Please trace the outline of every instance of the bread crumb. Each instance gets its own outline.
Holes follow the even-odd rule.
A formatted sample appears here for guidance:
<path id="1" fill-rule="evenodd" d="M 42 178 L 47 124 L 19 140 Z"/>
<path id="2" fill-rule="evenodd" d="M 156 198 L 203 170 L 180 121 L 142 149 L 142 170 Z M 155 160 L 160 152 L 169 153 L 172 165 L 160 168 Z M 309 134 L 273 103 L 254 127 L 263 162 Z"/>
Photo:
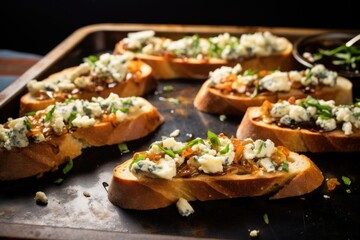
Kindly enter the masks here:
<path id="1" fill-rule="evenodd" d="M 48 199 L 45 193 L 41 191 L 37 191 L 39 192 L 36 192 L 35 198 L 33 199 L 35 199 L 37 204 L 42 205 L 47 205 L 48 203 Z"/>
<path id="2" fill-rule="evenodd" d="M 339 184 L 340 186 L 340 183 L 337 178 L 333 177 L 335 178 L 332 178 L 326 179 L 326 183 L 329 191 L 333 191 Z"/>
<path id="3" fill-rule="evenodd" d="M 258 230 L 251 230 L 249 234 L 250 236 L 250 237 L 254 238 L 258 237 L 260 231 Z"/>
<path id="4" fill-rule="evenodd" d="M 90 197 L 91 196 L 89 192 L 85 191 L 84 190 L 83 195 L 86 197 Z"/>
<path id="5" fill-rule="evenodd" d="M 171 112 L 169 113 L 174 114 L 175 111 L 173 109 L 169 111 Z"/>
<path id="6" fill-rule="evenodd" d="M 191 133 L 186 133 L 186 136 L 190 138 L 193 136 Z"/>
<path id="7" fill-rule="evenodd" d="M 328 195 L 324 195 L 322 196 L 326 199 L 330 199 L 330 196 Z"/>
<path id="8" fill-rule="evenodd" d="M 178 129 L 174 130 L 171 134 L 170 132 L 170 137 L 176 137 L 180 134 L 180 130 Z"/>

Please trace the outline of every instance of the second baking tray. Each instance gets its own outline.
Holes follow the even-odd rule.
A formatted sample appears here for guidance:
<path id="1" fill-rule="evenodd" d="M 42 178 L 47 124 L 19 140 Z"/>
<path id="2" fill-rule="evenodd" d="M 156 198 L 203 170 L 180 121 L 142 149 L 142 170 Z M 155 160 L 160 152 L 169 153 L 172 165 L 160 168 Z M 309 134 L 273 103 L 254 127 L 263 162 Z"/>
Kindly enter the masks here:
<path id="1" fill-rule="evenodd" d="M 203 202 L 190 202 L 196 212 L 187 218 L 181 217 L 174 206 L 157 210 L 145 211 L 125 210 L 112 205 L 107 198 L 107 185 L 110 181 L 114 167 L 130 158 L 135 151 L 143 151 L 153 142 L 167 136 L 176 129 L 180 129 L 179 141 L 186 141 L 193 137 L 206 137 L 206 131 L 211 130 L 217 133 L 223 132 L 229 136 L 234 135 L 242 118 L 228 116 L 224 121 L 220 121 L 219 116 L 200 112 L 193 108 L 193 100 L 202 83 L 188 79 L 160 81 L 157 90 L 144 97 L 158 108 L 166 122 L 156 131 L 143 139 L 127 142 L 131 152 L 122 155 L 116 145 L 86 149 L 82 155 L 74 160 L 74 168 L 64 177 L 64 181 L 60 186 L 53 183 L 62 173 L 59 172 L 45 174 L 41 179 L 32 178 L 9 182 L 0 182 L 0 236 L 13 238 L 82 239 L 89 238 L 124 239 L 195 238 L 216 238 L 249 239 L 249 230 L 260 230 L 259 239 L 359 239 L 360 214 L 358 202 L 360 197 L 357 183 L 360 174 L 359 153 L 337 153 L 307 154 L 322 170 L 326 178 L 346 176 L 352 180 L 350 187 L 340 186 L 333 192 L 329 193 L 325 184 L 312 193 L 299 197 L 271 201 L 264 197 L 244 198 Z M 264 28 L 149 25 L 120 25 L 107 24 L 86 27 L 74 33 L 7 89 L 0 94 L 2 122 L 17 115 L 20 96 L 25 92 L 25 83 L 33 78 L 40 79 L 64 68 L 79 64 L 88 55 L 104 52 L 111 52 L 116 42 L 125 36 L 130 31 L 152 29 L 164 36 L 179 37 L 186 34 L 199 33 L 205 36 L 215 35 L 226 31 L 235 34 L 248 32 L 269 30 L 278 35 L 285 36 L 293 41 L 299 37 L 309 34 L 317 33 L 326 30 Z M 46 208 L 35 204 L 34 195 L 38 191 L 44 191 L 50 200 Z M 180 99 L 180 104 L 163 101 L 161 97 L 170 97 Z M 173 85 L 174 91 L 165 94 L 162 88 L 167 85 Z M 88 198 L 83 195 L 85 190 L 92 195 Z M 270 221 L 264 221 L 265 214 Z M 345 189 L 350 189 L 351 193 L 347 193 Z M 294 61 L 294 68 L 299 68 Z"/>

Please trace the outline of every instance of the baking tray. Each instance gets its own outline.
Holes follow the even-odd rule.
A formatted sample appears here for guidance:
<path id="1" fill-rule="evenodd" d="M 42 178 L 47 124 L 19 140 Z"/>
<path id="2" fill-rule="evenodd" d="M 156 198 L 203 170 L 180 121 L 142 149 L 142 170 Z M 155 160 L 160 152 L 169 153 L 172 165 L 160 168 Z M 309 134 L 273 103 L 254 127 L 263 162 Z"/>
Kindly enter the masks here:
<path id="1" fill-rule="evenodd" d="M 193 100 L 202 82 L 189 79 L 175 79 L 171 80 L 160 80 L 157 90 L 145 96 L 152 103 L 157 107 L 165 119 L 165 123 L 156 131 L 143 139 L 127 142 L 131 152 L 122 155 L 116 145 L 85 149 L 82 155 L 74 160 L 74 167 L 65 177 L 60 172 L 48 173 L 41 179 L 31 178 L 8 182 L 0 182 L 0 236 L 11 238 L 56 239 L 170 239 L 196 238 L 249 239 L 249 230 L 260 229 L 259 239 L 359 239 L 360 235 L 359 187 L 357 182 L 360 174 L 359 153 L 337 153 L 307 154 L 322 170 L 326 178 L 348 176 L 352 182 L 348 188 L 342 185 L 330 193 L 325 184 L 313 192 L 304 196 L 278 200 L 269 200 L 265 197 L 242 198 L 201 202 L 190 202 L 196 213 L 186 218 L 180 216 L 174 205 L 163 209 L 147 211 L 125 210 L 112 205 L 108 200 L 106 184 L 110 183 L 113 168 L 131 157 L 135 151 L 143 151 L 153 142 L 177 129 L 181 130 L 178 140 L 187 141 L 191 137 L 205 137 L 208 129 L 218 133 L 223 132 L 229 136 L 234 136 L 241 118 L 228 116 L 224 121 L 220 121 L 219 116 L 200 112 L 193 108 Z M 111 52 L 116 42 L 125 36 L 130 31 L 153 29 L 160 35 L 172 37 L 180 37 L 186 34 L 199 33 L 205 37 L 225 32 L 233 34 L 268 30 L 278 35 L 284 36 L 294 41 L 301 36 L 329 31 L 328 29 L 299 29 L 252 27 L 156 25 L 101 24 L 88 26 L 77 30 L 0 94 L 0 114 L 1 122 L 5 122 L 8 117 L 16 117 L 19 109 L 19 98 L 25 91 L 25 84 L 33 78 L 40 79 L 64 68 L 79 64 L 87 55 L 105 52 Z M 36 205 L 34 198 L 36 192 L 41 190 L 47 194 L 49 201 L 47 206 Z M 173 97 L 180 99 L 180 105 L 158 99 L 162 97 Z M 166 94 L 161 90 L 167 85 L 173 85 L 174 91 Z M 53 183 L 59 176 L 64 177 L 64 182 L 60 186 Z M 83 194 L 84 190 L 92 195 L 87 198 Z M 301 67 L 292 59 L 295 69 Z M 268 225 L 264 220 L 265 213 L 269 219 Z M 350 189 L 352 193 L 347 193 L 345 189 Z"/>

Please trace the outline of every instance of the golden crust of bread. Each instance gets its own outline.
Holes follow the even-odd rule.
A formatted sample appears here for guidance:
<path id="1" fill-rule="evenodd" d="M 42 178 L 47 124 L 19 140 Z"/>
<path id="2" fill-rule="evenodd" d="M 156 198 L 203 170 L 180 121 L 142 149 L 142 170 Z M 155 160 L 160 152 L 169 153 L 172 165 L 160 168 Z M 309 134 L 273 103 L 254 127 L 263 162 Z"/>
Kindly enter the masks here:
<path id="1" fill-rule="evenodd" d="M 194 101 L 194 105 L 198 110 L 209 113 L 216 114 L 239 115 L 243 115 L 248 107 L 255 106 L 259 106 L 266 100 L 274 103 L 281 99 L 286 100 L 293 96 L 297 99 L 306 98 L 307 94 L 300 90 L 296 89 L 291 89 L 289 92 L 269 93 L 251 98 L 252 97 L 223 94 L 220 90 L 209 87 L 209 83 L 207 80 L 202 86 L 196 96 Z M 334 87 L 323 87 L 310 95 L 315 98 L 327 100 L 334 100 L 338 104 L 352 104 L 352 85 L 351 81 L 340 76 L 337 81 L 337 85 Z"/>
<path id="2" fill-rule="evenodd" d="M 202 201 L 242 197 L 248 197 L 268 195 L 275 199 L 302 195 L 311 192 L 322 184 L 324 178 L 320 170 L 306 156 L 291 152 L 290 157 L 295 161 L 289 165 L 289 172 L 264 173 L 262 176 L 254 174 L 239 175 L 235 174 L 228 174 L 221 176 L 212 176 L 203 174 L 195 177 L 187 178 L 174 178 L 170 180 L 146 177 L 140 177 L 138 178 L 128 170 L 132 160 L 127 161 L 114 169 L 112 181 L 108 190 L 108 198 L 113 204 L 123 208 L 129 209 L 146 210 L 166 207 L 175 203 L 180 197 L 190 201 L 198 200 Z"/>
<path id="3" fill-rule="evenodd" d="M 100 97 L 107 98 L 111 92 L 115 93 L 121 97 L 138 96 L 142 96 L 156 88 L 157 82 L 152 74 L 152 68 L 147 64 L 142 61 L 136 60 L 132 60 L 129 65 L 129 69 L 132 69 L 132 72 L 141 71 L 141 76 L 133 77 L 125 81 L 118 84 L 114 87 L 110 88 L 106 88 L 102 91 L 82 91 L 81 93 L 77 94 L 76 98 L 81 99 L 91 100 L 92 97 Z M 24 115 L 26 113 L 35 111 L 43 109 L 50 105 L 54 104 L 56 100 L 53 98 L 44 100 L 40 100 L 36 98 L 30 93 L 26 93 L 20 100 L 20 115 Z M 71 67 L 58 72 L 51 75 L 42 81 L 49 82 L 55 79 L 72 71 L 75 67 Z"/>
<path id="4" fill-rule="evenodd" d="M 352 152 L 360 150 L 360 132 L 358 129 L 354 129 L 354 133 L 350 135 L 345 135 L 342 130 L 336 130 L 328 132 L 314 132 L 304 129 L 297 129 L 283 128 L 273 124 L 268 124 L 261 121 L 257 121 L 256 119 L 259 115 L 259 107 L 250 107 L 246 112 L 237 130 L 236 136 L 239 138 L 270 139 L 277 145 L 282 145 L 293 151 L 298 152 Z"/>
<path id="5" fill-rule="evenodd" d="M 230 66 L 232 67 L 239 63 L 241 64 L 244 69 L 261 69 L 272 70 L 281 67 L 281 70 L 290 70 L 293 64 L 291 60 L 292 45 L 289 41 L 287 48 L 281 53 L 263 57 L 258 57 L 248 58 L 238 61 L 228 61 L 220 59 L 199 60 L 190 58 L 175 58 L 150 55 L 135 53 L 135 57 L 145 62 L 151 66 L 154 72 L 154 76 L 158 79 L 187 78 L 198 79 L 204 80 L 209 77 L 209 72 L 223 66 Z M 116 45 L 114 50 L 114 54 L 121 54 L 127 51 L 123 48 L 123 44 L 120 40 Z"/>
<path id="6" fill-rule="evenodd" d="M 75 158 L 81 154 L 82 144 L 70 134 L 66 134 L 59 137 L 56 137 L 48 141 L 40 143 L 30 143 L 28 147 L 15 149 L 9 151 L 3 148 L 0 148 L 0 180 L 13 180 L 37 175 L 41 176 L 45 172 L 55 170 L 62 164 L 69 160 L 69 158 Z"/>

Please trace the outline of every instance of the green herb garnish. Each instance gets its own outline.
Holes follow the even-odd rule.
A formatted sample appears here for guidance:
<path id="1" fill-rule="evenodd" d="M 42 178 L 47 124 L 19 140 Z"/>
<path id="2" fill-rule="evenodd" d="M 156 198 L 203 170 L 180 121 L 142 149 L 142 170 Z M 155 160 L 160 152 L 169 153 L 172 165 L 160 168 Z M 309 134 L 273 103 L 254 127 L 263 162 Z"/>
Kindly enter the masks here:
<path id="1" fill-rule="evenodd" d="M 163 89 L 165 92 L 172 92 L 174 88 L 172 87 L 174 86 L 168 85 L 166 86 L 164 86 Z"/>
<path id="2" fill-rule="evenodd" d="M 189 147 L 191 147 L 199 143 L 204 144 L 205 146 L 205 142 L 200 138 L 195 138 L 197 139 L 194 139 L 189 142 L 188 142 L 186 146 Z"/>
<path id="3" fill-rule="evenodd" d="M 220 154 L 225 154 L 229 152 L 229 144 L 227 144 L 225 148 L 219 151 Z"/>
<path id="4" fill-rule="evenodd" d="M 263 215 L 263 219 L 266 224 L 269 224 L 269 219 L 267 214 L 266 213 Z"/>
<path id="5" fill-rule="evenodd" d="M 55 106 L 56 108 L 55 104 L 52 109 L 45 115 L 45 121 L 49 121 L 52 117 L 55 110 Z"/>
<path id="6" fill-rule="evenodd" d="M 209 130 L 208 129 L 207 135 L 210 140 L 210 141 L 214 146 L 218 146 L 222 145 L 220 143 L 220 141 L 217 135 Z"/>
<path id="7" fill-rule="evenodd" d="M 71 129 L 73 126 L 72 121 L 73 123 L 73 121 L 76 117 L 76 115 L 77 113 L 73 111 L 70 113 L 70 115 L 68 120 L 69 126 Z"/>
<path id="8" fill-rule="evenodd" d="M 324 56 L 331 57 L 332 59 L 332 64 L 335 65 L 345 65 L 347 68 L 356 69 L 357 65 L 357 62 L 360 61 L 360 48 L 356 46 L 352 46 L 348 47 L 344 44 L 336 48 L 327 50 L 323 49 L 319 49 L 317 53 L 314 56 L 314 61 L 318 61 L 322 59 Z"/>
<path id="9" fill-rule="evenodd" d="M 54 181 L 52 182 L 56 184 L 60 184 L 65 180 L 63 178 L 59 178 Z"/>
<path id="10" fill-rule="evenodd" d="M 257 96 L 259 92 L 259 84 L 255 84 L 254 86 L 255 86 L 254 90 L 250 97 L 253 98 Z"/>
<path id="11" fill-rule="evenodd" d="M 130 172 L 131 171 L 132 165 L 140 161 L 145 159 L 146 158 L 146 154 L 139 154 L 131 163 L 129 167 Z"/>
<path id="12" fill-rule="evenodd" d="M 351 192 L 351 190 L 350 189 L 346 189 L 346 193 L 350 194 Z"/>
<path id="13" fill-rule="evenodd" d="M 24 121 L 24 123 L 27 129 L 29 130 L 33 128 L 33 126 L 27 118 L 25 118 Z"/>
<path id="14" fill-rule="evenodd" d="M 63 173 L 66 174 L 73 168 L 73 161 L 70 157 L 69 160 L 65 167 L 63 169 Z"/>
<path id="15" fill-rule="evenodd" d="M 260 144 L 260 146 L 259 146 L 257 154 L 260 154 L 262 150 L 263 146 L 264 148 L 265 142 L 262 141 Z"/>
<path id="16" fill-rule="evenodd" d="M 166 152 L 164 153 L 170 156 L 170 157 L 175 158 L 175 154 L 172 150 L 163 148 L 162 146 L 158 145 L 160 149 L 164 152 Z"/>
<path id="17" fill-rule="evenodd" d="M 118 145 L 118 149 L 120 150 L 121 154 L 127 153 L 131 151 L 129 150 L 127 144 L 125 143 L 121 143 L 119 144 Z"/>
<path id="18" fill-rule="evenodd" d="M 225 116 L 227 115 L 221 114 L 219 117 L 220 122 L 221 121 L 225 121 L 227 117 Z"/>
<path id="19" fill-rule="evenodd" d="M 351 184 L 351 179 L 345 176 L 342 176 L 341 178 L 345 185 L 346 185 L 350 186 Z"/>
<path id="20" fill-rule="evenodd" d="M 282 162 L 281 167 L 283 171 L 288 172 L 289 172 L 289 164 L 286 162 Z"/>
<path id="21" fill-rule="evenodd" d="M 34 116 L 36 113 L 36 111 L 32 111 L 32 112 L 25 113 L 25 116 Z"/>
<path id="22" fill-rule="evenodd" d="M 96 62 L 98 61 L 98 57 L 94 55 L 91 55 L 85 58 L 83 58 L 83 60 L 85 63 L 89 63 L 91 65 L 95 65 L 95 61 Z"/>

